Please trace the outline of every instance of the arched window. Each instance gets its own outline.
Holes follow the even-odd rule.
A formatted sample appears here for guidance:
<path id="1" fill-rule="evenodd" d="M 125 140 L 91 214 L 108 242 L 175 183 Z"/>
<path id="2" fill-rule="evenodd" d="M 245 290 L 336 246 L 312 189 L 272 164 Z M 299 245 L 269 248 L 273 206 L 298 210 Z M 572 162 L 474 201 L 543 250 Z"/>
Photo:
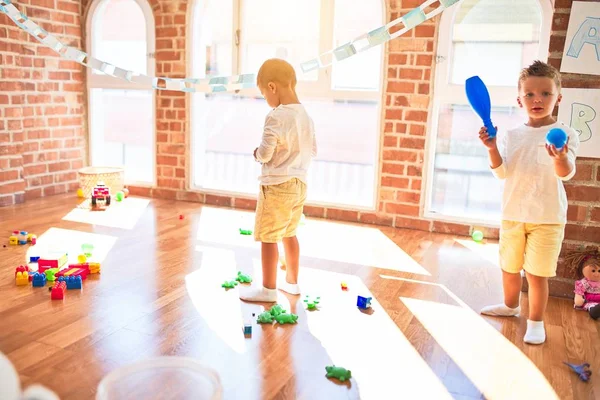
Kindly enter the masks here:
<path id="1" fill-rule="evenodd" d="M 152 185 L 155 181 L 154 92 L 148 89 L 140 89 L 138 85 L 94 71 L 88 74 L 90 148 L 91 166 L 124 166 L 126 183 L 133 184 Z M 145 0 L 96 0 L 90 8 L 87 20 L 87 50 L 92 56 L 122 68 L 153 76 L 155 68 L 154 57 L 154 21 L 151 8 Z"/>
<path id="2" fill-rule="evenodd" d="M 315 122 L 319 154 L 310 168 L 308 202 L 370 207 L 375 205 L 376 179 L 380 132 L 380 114 L 382 54 L 380 46 L 324 69 L 303 73 L 298 65 L 384 24 L 383 1 L 357 2 L 350 0 L 312 0 L 301 2 L 282 2 L 271 0 L 196 0 L 192 20 L 192 76 L 200 78 L 204 77 L 256 72 L 266 59 L 276 57 L 285 59 L 297 68 L 297 90 L 300 98 Z M 207 191 L 253 194 L 257 193 L 260 167 L 253 159 L 252 152 L 260 142 L 264 120 L 269 108 L 257 89 L 247 89 L 235 94 L 194 94 L 192 104 L 192 186 Z"/>
<path id="3" fill-rule="evenodd" d="M 524 121 L 526 117 L 517 106 L 517 83 L 520 70 L 535 60 L 547 61 L 552 11 L 551 0 L 465 0 L 443 14 L 438 37 L 438 50 L 434 94 L 434 105 L 430 128 L 429 160 L 425 215 L 432 218 L 477 222 L 499 223 L 503 182 L 493 177 L 489 168 L 487 152 L 477 137 L 482 122 L 470 107 L 466 97 L 464 85 L 466 79 L 478 74 L 488 87 L 492 102 L 492 120 L 499 129 L 498 135 Z"/>

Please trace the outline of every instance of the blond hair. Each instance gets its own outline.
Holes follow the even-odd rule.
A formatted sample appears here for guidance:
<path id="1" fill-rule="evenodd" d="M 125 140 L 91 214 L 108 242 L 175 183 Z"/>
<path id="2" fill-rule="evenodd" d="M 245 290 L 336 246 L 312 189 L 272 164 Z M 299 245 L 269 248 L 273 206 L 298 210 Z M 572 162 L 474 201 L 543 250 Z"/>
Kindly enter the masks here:
<path id="1" fill-rule="evenodd" d="M 559 71 L 554 67 L 548 64 L 538 60 L 536 60 L 529 66 L 521 70 L 519 77 L 518 86 L 519 90 L 523 81 L 530 77 L 544 77 L 552 79 L 555 83 L 557 88 L 560 89 L 561 87 L 561 76 Z"/>
<path id="2" fill-rule="evenodd" d="M 265 61 L 262 65 L 258 72 L 257 81 L 258 86 L 265 87 L 270 82 L 285 86 L 290 86 L 291 88 L 295 88 L 297 80 L 295 71 L 291 64 L 282 59 L 273 58 Z"/>

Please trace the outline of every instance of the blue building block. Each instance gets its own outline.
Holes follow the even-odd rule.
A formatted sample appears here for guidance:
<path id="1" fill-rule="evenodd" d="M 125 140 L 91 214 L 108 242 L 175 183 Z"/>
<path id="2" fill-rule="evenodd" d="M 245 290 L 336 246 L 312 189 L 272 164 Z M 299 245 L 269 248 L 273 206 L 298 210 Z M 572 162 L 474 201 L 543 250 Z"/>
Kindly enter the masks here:
<path id="1" fill-rule="evenodd" d="M 367 309 L 367 308 L 371 307 L 371 303 L 372 297 L 366 297 L 358 296 L 357 301 L 357 306 L 362 309 Z"/>
<path id="2" fill-rule="evenodd" d="M 46 286 L 47 279 L 44 273 L 41 273 L 35 272 L 32 279 L 32 286 L 35 287 L 42 287 Z"/>
<path id="3" fill-rule="evenodd" d="M 30 256 L 30 263 L 34 263 L 38 262 L 38 261 L 40 257 L 41 256 Z"/>
<path id="4" fill-rule="evenodd" d="M 66 283 L 67 289 L 82 289 L 82 281 L 81 276 L 72 276 L 64 277 L 62 276 L 58 278 L 58 282 L 63 281 Z"/>

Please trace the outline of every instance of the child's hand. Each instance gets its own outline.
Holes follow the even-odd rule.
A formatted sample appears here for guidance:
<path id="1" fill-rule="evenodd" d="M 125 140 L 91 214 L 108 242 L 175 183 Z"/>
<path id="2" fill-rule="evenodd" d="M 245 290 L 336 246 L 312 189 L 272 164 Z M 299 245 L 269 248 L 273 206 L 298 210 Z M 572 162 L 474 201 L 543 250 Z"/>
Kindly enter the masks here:
<path id="1" fill-rule="evenodd" d="M 487 149 L 492 150 L 496 148 L 497 148 L 496 140 L 496 136 L 492 137 L 490 137 L 487 131 L 487 129 L 485 126 L 480 129 L 479 133 L 479 137 L 481 141 Z"/>
<path id="2" fill-rule="evenodd" d="M 546 144 L 545 146 L 548 153 L 554 160 L 555 161 L 559 161 L 567 159 L 568 151 L 568 143 L 570 138 L 567 138 L 567 141 L 563 148 L 559 150 L 553 145 Z"/>

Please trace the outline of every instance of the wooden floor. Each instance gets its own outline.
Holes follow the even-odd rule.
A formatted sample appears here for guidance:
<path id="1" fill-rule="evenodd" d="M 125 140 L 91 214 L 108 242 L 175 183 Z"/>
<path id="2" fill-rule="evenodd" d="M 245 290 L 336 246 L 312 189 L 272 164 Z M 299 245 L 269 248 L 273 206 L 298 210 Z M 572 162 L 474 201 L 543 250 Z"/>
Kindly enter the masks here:
<path id="1" fill-rule="evenodd" d="M 600 399 L 600 322 L 593 322 L 586 313 L 573 310 L 571 300 L 550 299 L 546 322 L 548 341 L 540 346 L 523 345 L 526 317 L 507 319 L 484 318 L 476 312 L 481 306 L 501 300 L 500 274 L 496 262 L 497 244 L 476 245 L 465 238 L 421 232 L 345 224 L 309 219 L 299 232 L 303 256 L 301 278 L 305 294 L 321 297 L 320 311 L 306 311 L 302 298 L 280 294 L 279 303 L 299 315 L 298 325 L 266 326 L 254 324 L 251 338 L 242 335 L 242 320 L 262 311 L 264 305 L 239 302 L 238 288 L 226 291 L 219 286 L 225 280 L 233 279 L 238 269 L 251 274 L 260 283 L 260 250 L 250 237 L 239 235 L 238 228 L 252 228 L 252 213 L 208 207 L 192 203 L 130 198 L 106 211 L 93 213 L 77 207 L 76 197 L 61 195 L 0 210 L 0 231 L 7 241 L 10 231 L 20 228 L 39 235 L 38 245 L 0 248 L 0 349 L 14 364 L 24 384 L 41 383 L 56 391 L 62 399 L 93 399 L 102 376 L 123 365 L 159 355 L 187 356 L 201 361 L 219 374 L 225 399 L 552 399 Z M 86 241 L 95 244 L 94 257 L 102 261 L 102 274 L 86 279 L 82 292 L 68 291 L 65 301 L 51 301 L 47 289 L 14 286 L 14 270 L 26 257 L 53 248 L 67 248 L 71 259 L 76 258 L 79 246 Z M 352 370 L 352 381 L 341 384 L 325 378 L 325 366 L 335 364 Z M 582 383 L 562 362 L 591 363 L 594 374 L 589 383 Z M 372 312 L 361 312 L 356 306 L 357 294 L 373 296 Z M 348 282 L 349 292 L 340 290 L 341 281 Z M 527 297 L 523 294 L 522 307 L 527 311 Z"/>

